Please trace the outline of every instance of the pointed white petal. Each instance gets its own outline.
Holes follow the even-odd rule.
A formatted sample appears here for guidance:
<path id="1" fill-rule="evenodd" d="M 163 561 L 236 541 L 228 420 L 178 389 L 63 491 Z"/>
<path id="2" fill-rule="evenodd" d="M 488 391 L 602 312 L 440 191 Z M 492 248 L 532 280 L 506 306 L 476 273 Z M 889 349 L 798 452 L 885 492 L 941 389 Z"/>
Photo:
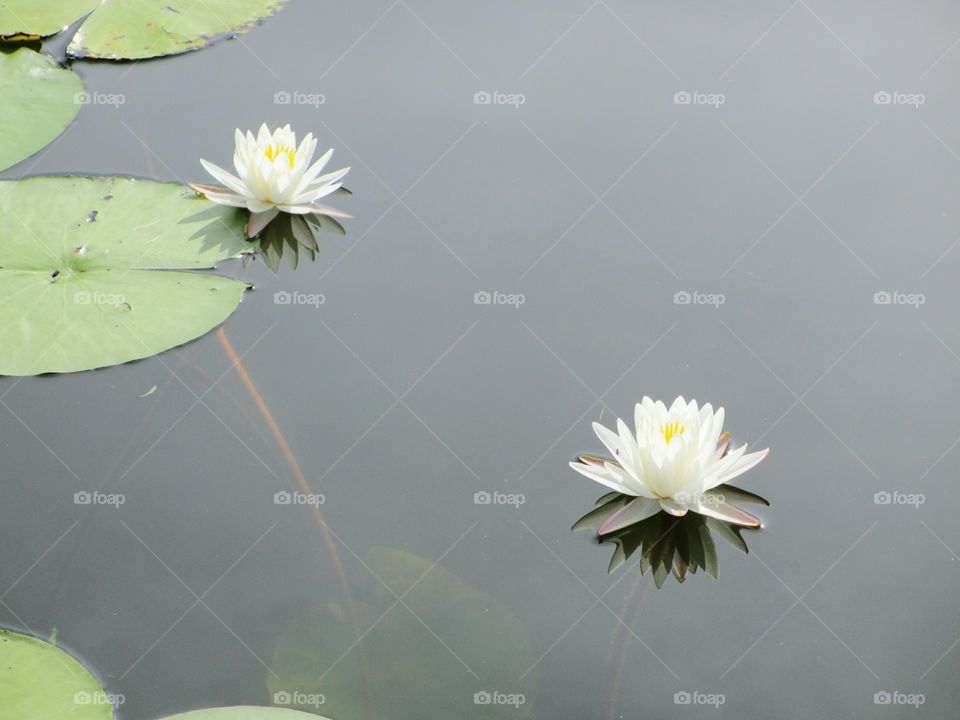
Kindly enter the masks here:
<path id="1" fill-rule="evenodd" d="M 655 500 L 641 497 L 637 497 L 610 517 L 598 530 L 599 535 L 612 533 L 646 519 L 660 512 L 660 503 Z"/>

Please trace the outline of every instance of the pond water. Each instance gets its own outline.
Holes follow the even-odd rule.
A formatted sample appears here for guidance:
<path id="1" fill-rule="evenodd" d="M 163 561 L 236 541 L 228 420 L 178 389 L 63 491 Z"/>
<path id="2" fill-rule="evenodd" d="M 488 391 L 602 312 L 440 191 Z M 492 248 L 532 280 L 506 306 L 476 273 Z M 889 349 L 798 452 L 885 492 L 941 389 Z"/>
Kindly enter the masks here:
<path id="1" fill-rule="evenodd" d="M 233 129 L 288 122 L 336 150 L 332 166 L 351 164 L 348 236 L 326 235 L 316 262 L 273 274 L 261 264 L 224 263 L 219 271 L 257 284 L 222 330 L 158 357 L 94 373 L 0 380 L 0 449 L 4 465 L 0 526 L 0 624 L 58 638 L 97 671 L 109 691 L 123 696 L 122 720 L 146 720 L 197 707 L 282 702 L 284 693 L 337 720 L 439 716 L 561 718 L 677 717 L 778 718 L 952 716 L 958 701 L 960 529 L 949 511 L 959 494 L 960 286 L 960 101 L 960 8 L 948 3 L 700 2 L 555 1 L 474 3 L 410 0 L 336 4 L 295 0 L 250 34 L 182 57 L 132 64 L 75 63 L 89 91 L 123 96 L 123 105 L 90 105 L 56 144 L 2 176 L 77 172 L 207 182 L 198 158 L 229 163 Z M 718 542 L 719 579 L 700 573 L 657 589 L 634 560 L 607 574 L 611 548 L 569 528 L 604 491 L 566 466 L 576 454 L 602 451 L 590 421 L 628 417 L 643 394 L 669 401 L 679 394 L 724 406 L 734 441 L 772 449 L 768 459 L 737 482 L 771 500 L 747 555 Z M 85 491 L 102 504 L 76 504 Z"/>

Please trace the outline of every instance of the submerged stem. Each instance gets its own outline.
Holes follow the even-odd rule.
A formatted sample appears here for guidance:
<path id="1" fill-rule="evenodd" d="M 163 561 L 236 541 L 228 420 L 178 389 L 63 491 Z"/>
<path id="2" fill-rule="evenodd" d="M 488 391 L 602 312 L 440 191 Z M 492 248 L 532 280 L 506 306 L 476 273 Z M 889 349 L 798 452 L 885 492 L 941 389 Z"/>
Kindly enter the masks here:
<path id="1" fill-rule="evenodd" d="M 312 494 L 313 490 L 309 485 L 297 459 L 282 431 L 246 369 L 221 327 L 217 333 L 218 338 L 232 364 L 268 426 L 288 465 L 298 486 L 305 495 Z M 316 504 L 307 505 L 321 531 L 324 543 L 334 565 L 335 573 L 343 595 L 348 618 L 355 636 L 358 640 L 356 650 L 358 654 L 358 664 L 365 689 L 367 687 L 362 645 L 359 641 L 362 637 L 346 575 L 337 551 L 336 543 L 320 509 Z M 364 703 L 367 703 L 367 691 L 364 691 Z"/>

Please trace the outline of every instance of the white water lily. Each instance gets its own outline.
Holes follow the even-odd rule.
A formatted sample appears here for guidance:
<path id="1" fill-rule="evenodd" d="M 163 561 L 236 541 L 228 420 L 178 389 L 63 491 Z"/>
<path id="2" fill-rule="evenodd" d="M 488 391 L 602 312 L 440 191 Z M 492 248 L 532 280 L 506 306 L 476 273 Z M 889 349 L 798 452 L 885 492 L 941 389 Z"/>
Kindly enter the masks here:
<path id="1" fill-rule="evenodd" d="M 728 452 L 729 433 L 723 433 L 724 411 L 722 407 L 714 411 L 709 403 L 700 408 L 696 401 L 687 402 L 679 396 L 668 409 L 662 402 L 645 397 L 635 407 L 635 431 L 631 431 L 624 421 L 617 419 L 617 433 L 595 422 L 592 427 L 615 459 L 582 456 L 570 464 L 574 470 L 599 483 L 635 499 L 606 521 L 599 531 L 601 535 L 611 533 L 652 516 L 662 510 L 676 516 L 682 516 L 691 511 L 739 525 L 753 527 L 761 526 L 759 520 L 729 503 L 729 498 L 764 502 L 762 498 L 724 484 L 756 465 L 769 453 L 768 449 L 747 454 L 745 444 Z"/>
<path id="2" fill-rule="evenodd" d="M 245 135 L 237 128 L 235 136 L 236 146 L 233 160 L 237 176 L 205 160 L 201 160 L 202 167 L 226 187 L 219 187 L 190 183 L 191 187 L 204 195 L 214 203 L 248 209 L 251 214 L 247 229 L 248 236 L 252 238 L 258 234 L 281 212 L 299 215 L 317 214 L 331 217 L 348 218 L 352 216 L 336 209 L 316 202 L 341 188 L 341 179 L 350 171 L 349 167 L 321 175 L 334 150 L 329 150 L 314 163 L 317 140 L 309 133 L 298 146 L 296 135 L 288 124 L 272 132 L 264 123 L 255 137 L 249 130 Z"/>

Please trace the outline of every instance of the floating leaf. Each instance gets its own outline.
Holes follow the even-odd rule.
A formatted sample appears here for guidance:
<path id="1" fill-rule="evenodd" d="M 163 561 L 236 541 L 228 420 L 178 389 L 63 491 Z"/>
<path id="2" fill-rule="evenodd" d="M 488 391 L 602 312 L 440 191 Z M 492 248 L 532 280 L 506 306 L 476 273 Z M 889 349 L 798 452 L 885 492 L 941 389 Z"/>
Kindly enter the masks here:
<path id="1" fill-rule="evenodd" d="M 100 0 L 0 0 L 0 37 L 6 39 L 24 36 L 46 37 L 59 32 L 91 11 L 98 5 Z"/>
<path id="2" fill-rule="evenodd" d="M 247 284 L 215 275 L 154 270 L 189 270 L 213 267 L 218 261 L 250 252 L 256 247 L 245 240 L 243 213 L 212 204 L 181 185 L 121 178 L 40 177 L 0 183 L 0 289 L 0 374 L 17 375 L 78 371 L 113 365 L 154 355 L 200 336 L 224 321 L 239 304 Z"/>
<path id="3" fill-rule="evenodd" d="M 82 25 L 67 48 L 68 55 L 72 57 L 117 60 L 141 59 L 176 54 L 202 48 L 221 38 L 247 31 L 259 20 L 275 13 L 283 6 L 286 0 L 111 0 L 104 0 Z"/>
<path id="4" fill-rule="evenodd" d="M 49 719 L 90 720 L 112 720 L 113 708 L 110 699 L 94 676 L 69 654 L 53 645 L 36 638 L 0 629 L 0 704 L 4 720 L 45 720 Z"/>
<path id="5" fill-rule="evenodd" d="M 78 112 L 83 86 L 79 77 L 71 71 L 59 67 L 53 59 L 27 48 L 21 48 L 11 53 L 0 52 L 0 95 L 3 105 L 0 117 L 0 170 L 4 170 L 37 152 L 56 138 L 68 127 Z M 3 7 L 0 3 L 0 15 Z"/>
<path id="6" fill-rule="evenodd" d="M 267 682 L 272 697 L 304 710 L 321 711 L 330 717 L 357 720 L 398 720 L 402 718 L 524 718 L 532 709 L 536 687 L 535 673 L 529 670 L 536 663 L 523 624 L 502 604 L 431 560 L 394 548 L 374 547 L 363 559 L 367 569 L 352 585 L 356 590 L 355 612 L 361 631 L 366 631 L 359 644 L 342 608 L 334 603 L 313 606 L 296 618 L 278 641 Z M 319 706 L 295 703 L 298 698 L 316 699 L 320 695 L 323 701 Z M 404 598 L 400 605 L 394 593 Z"/>
<path id="7" fill-rule="evenodd" d="M 212 708 L 192 711 L 167 717 L 163 720 L 325 720 L 317 715 L 288 709 L 247 706 Z"/>

